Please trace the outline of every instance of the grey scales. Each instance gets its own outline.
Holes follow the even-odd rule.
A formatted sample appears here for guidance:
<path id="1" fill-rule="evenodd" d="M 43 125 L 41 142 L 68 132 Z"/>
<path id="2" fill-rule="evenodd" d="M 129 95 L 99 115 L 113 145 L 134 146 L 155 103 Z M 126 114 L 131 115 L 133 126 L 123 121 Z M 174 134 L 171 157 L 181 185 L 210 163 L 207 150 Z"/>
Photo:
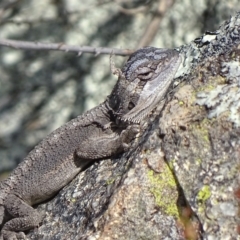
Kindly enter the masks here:
<path id="1" fill-rule="evenodd" d="M 39 225 L 44 216 L 31 206 L 47 200 L 55 195 L 62 188 L 66 185 L 82 170 L 92 161 L 99 160 L 127 151 L 131 143 L 135 138 L 140 128 L 140 122 L 149 115 L 152 111 L 164 97 L 168 89 L 181 62 L 181 58 L 176 50 L 170 49 L 162 49 L 151 47 L 146 47 L 138 50 L 130 56 L 122 71 L 118 69 L 118 80 L 111 93 L 103 103 L 68 122 L 54 131 L 39 143 L 16 168 L 9 176 L 8 178 L 0 183 L 0 220 L 1 232 L 0 239 L 8 240 L 23 239 L 25 236 L 24 231 L 31 229 Z"/>

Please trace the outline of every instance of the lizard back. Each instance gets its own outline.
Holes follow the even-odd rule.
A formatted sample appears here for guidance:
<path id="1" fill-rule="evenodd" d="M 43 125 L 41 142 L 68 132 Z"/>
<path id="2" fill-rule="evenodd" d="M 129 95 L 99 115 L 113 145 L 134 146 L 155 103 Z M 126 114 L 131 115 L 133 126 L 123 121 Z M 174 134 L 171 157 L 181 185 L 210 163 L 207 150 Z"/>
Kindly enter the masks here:
<path id="1" fill-rule="evenodd" d="M 53 195 L 70 181 L 89 161 L 84 161 L 84 158 L 77 162 L 74 155 L 75 149 L 89 136 L 89 132 L 93 133 L 93 137 L 99 137 L 102 133 L 102 129 L 95 126 L 94 124 L 106 124 L 110 121 L 107 112 L 104 101 L 104 103 L 68 122 L 50 134 L 36 146 L 9 176 L 6 180 L 1 183 L 0 188 L 0 202 L 7 195 L 9 191 L 13 191 L 17 195 L 30 204 L 35 204 L 47 199 Z M 92 159 L 96 159 L 94 153 L 92 155 Z M 99 122 L 95 122 L 97 118 Z"/>

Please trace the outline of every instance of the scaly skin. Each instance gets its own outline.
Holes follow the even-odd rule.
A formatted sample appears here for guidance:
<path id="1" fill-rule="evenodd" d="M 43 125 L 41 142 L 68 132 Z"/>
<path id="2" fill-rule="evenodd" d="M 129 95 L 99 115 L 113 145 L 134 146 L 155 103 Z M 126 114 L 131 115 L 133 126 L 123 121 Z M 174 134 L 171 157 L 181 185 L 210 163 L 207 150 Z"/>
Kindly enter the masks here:
<path id="1" fill-rule="evenodd" d="M 30 229 L 38 225 L 42 219 L 42 215 L 30 206 L 44 201 L 56 194 L 59 190 L 67 184 L 88 164 L 92 161 L 109 157 L 128 150 L 129 145 L 139 131 L 139 122 L 150 113 L 164 96 L 180 64 L 181 60 L 176 50 L 160 49 L 149 47 L 138 50 L 131 56 L 123 69 L 123 74 L 119 69 L 119 78 L 110 96 L 100 105 L 70 121 L 53 132 L 38 144 L 18 166 L 10 175 L 7 179 L 0 184 L 0 225 L 4 222 L 5 210 L 13 217 L 2 226 L 1 233 L 2 239 L 20 239 L 24 237 L 24 233 L 22 231 Z"/>

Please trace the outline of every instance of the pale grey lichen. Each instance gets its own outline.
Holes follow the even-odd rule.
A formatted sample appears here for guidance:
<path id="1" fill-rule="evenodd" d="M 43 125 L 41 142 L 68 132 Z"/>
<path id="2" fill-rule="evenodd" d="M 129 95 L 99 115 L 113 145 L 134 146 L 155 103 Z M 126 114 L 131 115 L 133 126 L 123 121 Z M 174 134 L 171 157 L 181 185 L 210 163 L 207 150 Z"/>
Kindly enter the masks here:
<path id="1" fill-rule="evenodd" d="M 232 61 L 230 62 L 225 62 L 222 64 L 222 68 L 221 71 L 229 81 L 233 81 L 237 82 L 240 87 L 240 68 L 239 61 Z"/>
<path id="2" fill-rule="evenodd" d="M 221 210 L 223 215 L 228 216 L 232 216 L 232 217 L 236 216 L 238 211 L 238 207 L 233 205 L 233 203 L 231 202 L 222 202 L 224 203 L 220 203 L 219 206 Z"/>
<path id="3" fill-rule="evenodd" d="M 240 113 L 239 115 L 240 107 L 240 67 L 238 61 L 232 61 L 230 62 L 226 62 L 222 63 L 222 67 L 221 71 L 224 76 L 229 84 L 223 84 L 218 86 L 212 90 L 205 92 L 199 92 L 196 97 L 196 103 L 202 106 L 204 105 L 208 107 L 209 109 L 208 117 L 211 118 L 218 117 L 221 113 L 227 112 L 230 121 L 234 123 L 235 127 L 240 127 Z"/>

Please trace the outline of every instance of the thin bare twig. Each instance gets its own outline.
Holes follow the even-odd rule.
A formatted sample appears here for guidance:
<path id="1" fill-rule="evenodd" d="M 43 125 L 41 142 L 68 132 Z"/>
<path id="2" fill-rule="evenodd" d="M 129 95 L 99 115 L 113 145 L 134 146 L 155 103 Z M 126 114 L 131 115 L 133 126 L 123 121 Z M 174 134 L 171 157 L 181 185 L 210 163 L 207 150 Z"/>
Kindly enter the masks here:
<path id="1" fill-rule="evenodd" d="M 115 1 L 118 6 L 119 10 L 119 11 L 127 15 L 134 15 L 142 12 L 146 12 L 150 7 L 150 4 L 148 3 L 152 1 L 151 0 L 149 2 L 148 2 L 142 3 L 140 1 L 140 5 L 139 5 L 135 7 L 134 6 L 131 8 L 125 8 L 123 4 L 125 3 L 128 4 L 134 3 L 134 1 L 130 2 L 132 1 L 126 0 L 114 0 L 114 3 Z M 136 2 L 137 4 L 137 1 Z"/>
<path id="2" fill-rule="evenodd" d="M 79 57 L 82 53 L 92 53 L 96 55 L 103 54 L 112 54 L 120 56 L 127 56 L 134 52 L 132 51 L 134 50 L 126 49 L 119 49 L 113 48 L 99 47 L 81 46 L 73 45 L 69 45 L 62 43 L 43 43 L 37 42 L 21 41 L 6 39 L 0 39 L 0 46 L 4 46 L 13 48 L 17 49 L 36 50 L 53 50 L 57 51 L 74 52 L 78 53 Z"/>
<path id="3" fill-rule="evenodd" d="M 93 5 L 90 5 L 86 8 L 82 8 L 81 6 L 81 9 L 73 10 L 69 10 L 71 11 L 66 10 L 66 14 L 80 14 L 90 11 L 95 8 L 100 7 L 103 5 L 111 4 L 112 2 L 112 0 L 107 0 L 105 1 L 100 1 Z"/>
<path id="4" fill-rule="evenodd" d="M 26 18 L 17 19 L 13 18 L 7 19 L 9 18 L 1 19 L 0 18 L 0 25 L 7 24 L 18 24 L 16 25 L 25 24 L 30 24 L 28 25 L 43 23 L 52 21 L 56 22 L 61 20 L 54 18 L 48 18 L 44 17 L 36 18 L 33 16 L 32 15 L 30 19 L 29 16 L 25 16 Z M 64 14 L 67 15 L 81 15 L 81 18 L 85 12 L 86 13 L 90 11 L 94 8 L 101 7 L 102 5 L 106 5 L 112 3 L 112 1 L 110 0 L 107 0 L 98 2 L 94 5 L 90 5 L 87 7 L 74 10 L 70 10 L 64 9 Z M 0 13 L 1 15 L 1 11 L 6 10 L 5 8 L 7 7 L 8 8 L 11 6 L 9 2 L 8 5 L 0 6 Z M 21 1 L 23 0 L 11 0 L 11 1 L 17 2 Z"/>
<path id="5" fill-rule="evenodd" d="M 21 1 L 22 0 L 10 0 L 12 1 L 7 1 L 4 3 L 0 4 L 0 9 L 4 9 L 5 10 L 12 7 L 17 4 L 17 3 Z"/>
<path id="6" fill-rule="evenodd" d="M 132 9 L 128 9 L 124 8 L 119 5 L 118 8 L 119 6 L 119 11 L 127 15 L 133 15 L 138 13 L 148 11 L 146 10 L 150 7 L 146 6 L 142 6 Z"/>
<path id="7" fill-rule="evenodd" d="M 0 21 L 0 25 L 9 24 L 21 25 L 24 24 L 30 25 L 42 23 L 49 23 L 53 22 L 55 23 L 61 21 L 60 19 L 50 18 L 42 18 L 42 17 L 38 19 L 20 19 L 22 20 L 16 19 L 4 19 L 1 23 Z"/>
<path id="8" fill-rule="evenodd" d="M 11 0 L 6 2 L 5 2 L 1 4 L 0 5 L 0 22 L 2 19 L 3 15 L 6 10 L 13 7 L 18 4 L 21 0 Z"/>
<path id="9" fill-rule="evenodd" d="M 148 46 L 152 41 L 156 35 L 161 21 L 164 15 L 170 7 L 174 4 L 175 0 L 159 0 L 159 3 L 158 8 L 151 21 L 146 28 L 145 32 L 144 33 L 137 46 L 137 48 L 140 48 L 144 46 Z"/>

